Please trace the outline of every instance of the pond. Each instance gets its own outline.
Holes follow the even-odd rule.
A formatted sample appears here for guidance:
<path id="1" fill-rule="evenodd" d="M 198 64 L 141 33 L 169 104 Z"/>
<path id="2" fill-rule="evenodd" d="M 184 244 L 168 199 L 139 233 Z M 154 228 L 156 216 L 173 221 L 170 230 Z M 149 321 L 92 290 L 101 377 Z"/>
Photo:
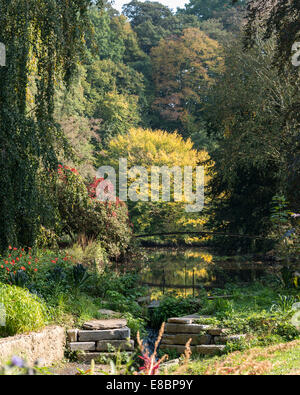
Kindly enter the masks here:
<path id="1" fill-rule="evenodd" d="M 151 287 L 164 293 L 168 290 L 173 290 L 174 292 L 183 296 L 192 295 L 197 295 L 199 289 L 203 288 L 222 287 L 226 282 L 237 281 L 252 281 L 261 276 L 265 270 L 265 265 L 262 261 L 256 262 L 251 256 L 238 256 L 230 257 L 220 256 L 213 253 L 208 249 L 200 247 L 194 247 L 190 248 L 145 248 L 147 259 L 144 264 L 141 275 L 142 279 L 142 283 Z"/>

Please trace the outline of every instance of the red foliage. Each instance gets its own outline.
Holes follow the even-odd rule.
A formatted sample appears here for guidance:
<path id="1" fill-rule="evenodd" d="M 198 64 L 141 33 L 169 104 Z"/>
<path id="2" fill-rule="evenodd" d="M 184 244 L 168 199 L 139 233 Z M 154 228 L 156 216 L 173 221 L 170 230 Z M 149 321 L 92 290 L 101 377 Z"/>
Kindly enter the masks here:
<path id="1" fill-rule="evenodd" d="M 144 361 L 144 366 L 140 367 L 140 371 L 144 371 L 147 375 L 156 375 L 158 371 L 160 366 L 161 360 L 155 362 L 155 355 L 153 355 L 150 357 L 147 353 L 142 356 L 140 356 L 138 357 Z"/>

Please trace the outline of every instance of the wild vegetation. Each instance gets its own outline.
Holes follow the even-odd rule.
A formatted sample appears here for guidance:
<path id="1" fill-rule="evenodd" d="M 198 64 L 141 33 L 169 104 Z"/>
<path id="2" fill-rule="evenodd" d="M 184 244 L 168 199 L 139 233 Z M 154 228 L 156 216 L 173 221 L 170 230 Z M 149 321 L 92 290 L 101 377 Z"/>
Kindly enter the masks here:
<path id="1" fill-rule="evenodd" d="M 299 372 L 300 366 L 292 361 L 299 359 L 299 329 L 292 319 L 299 299 L 300 208 L 299 183 L 299 68 L 291 64 L 292 46 L 299 38 L 300 10 L 296 0 L 277 2 L 267 0 L 251 1 L 191 0 L 176 12 L 158 2 L 131 0 L 120 14 L 110 2 L 83 0 L 58 1 L 32 0 L 0 1 L 0 42 L 6 46 L 6 66 L 0 68 L 0 307 L 6 311 L 6 326 L 0 326 L 0 336 L 4 337 L 40 329 L 53 323 L 76 328 L 91 318 L 101 318 L 100 308 L 112 309 L 126 319 L 134 337 L 138 339 L 140 350 L 123 365 L 119 353 L 114 372 L 132 374 L 140 367 L 138 353 L 142 352 L 142 371 L 156 374 L 166 358 L 160 354 L 158 340 L 153 356 L 147 354 L 139 337 L 147 337 L 147 328 L 158 330 L 168 318 L 195 313 L 209 317 L 209 322 L 247 336 L 242 342 L 226 346 L 228 355 L 208 361 L 190 354 L 188 345 L 177 372 L 195 374 L 255 374 Z M 173 174 L 170 178 L 170 202 L 162 201 L 162 186 L 140 190 L 138 174 L 129 174 L 127 187 L 144 199 L 126 202 L 119 193 L 119 158 L 126 158 L 128 167 L 144 167 L 144 181 L 150 181 L 150 170 L 159 167 L 178 168 L 203 166 L 205 173 L 205 194 L 204 209 L 197 213 L 186 210 L 187 199 L 176 199 Z M 158 263 L 163 269 L 163 288 L 159 307 L 149 312 L 137 299 L 148 296 L 153 290 L 143 284 L 141 270 L 149 267 L 150 252 L 141 248 L 148 243 L 154 246 L 199 246 L 204 249 L 202 255 L 195 255 L 195 267 L 174 267 L 175 278 L 186 278 L 187 269 L 201 280 L 192 295 L 165 290 L 165 267 L 162 259 Z M 238 261 L 241 268 L 247 259 L 260 263 L 264 274 L 247 282 L 224 274 L 222 288 L 204 281 L 206 274 L 215 280 L 227 262 L 225 256 Z M 112 166 L 116 172 L 116 187 L 97 174 L 99 166 Z M 4 368 L 3 373 L 26 373 L 27 366 L 17 359 L 11 370 Z M 111 195 L 117 192 L 117 199 L 99 200 L 99 188 L 105 183 L 104 193 Z M 279 366 L 284 357 L 290 361 L 286 369 Z M 161 275 L 157 267 L 151 269 L 157 278 Z"/>

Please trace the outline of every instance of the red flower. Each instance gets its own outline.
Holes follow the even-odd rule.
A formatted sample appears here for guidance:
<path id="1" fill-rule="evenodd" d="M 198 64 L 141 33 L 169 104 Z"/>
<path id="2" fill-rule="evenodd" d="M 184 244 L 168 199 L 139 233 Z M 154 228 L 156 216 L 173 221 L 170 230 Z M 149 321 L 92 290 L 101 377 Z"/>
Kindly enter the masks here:
<path id="1" fill-rule="evenodd" d="M 29 261 L 28 264 L 29 265 L 33 264 Z"/>
<path id="2" fill-rule="evenodd" d="M 33 270 L 36 272 L 39 270 L 36 268 Z"/>
<path id="3" fill-rule="evenodd" d="M 9 244 L 9 250 L 12 250 L 12 248 Z"/>
<path id="4" fill-rule="evenodd" d="M 26 269 L 23 265 L 21 268 L 21 270 L 26 271 Z"/>

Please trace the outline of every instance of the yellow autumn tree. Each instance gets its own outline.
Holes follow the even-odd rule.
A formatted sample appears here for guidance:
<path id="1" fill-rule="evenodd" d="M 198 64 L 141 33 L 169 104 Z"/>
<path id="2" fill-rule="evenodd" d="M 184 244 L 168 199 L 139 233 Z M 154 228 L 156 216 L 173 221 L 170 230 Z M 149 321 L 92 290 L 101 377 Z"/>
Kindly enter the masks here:
<path id="1" fill-rule="evenodd" d="M 148 233 L 164 231 L 176 231 L 181 230 L 184 226 L 189 224 L 194 229 L 195 223 L 199 224 L 204 221 L 201 213 L 187 213 L 185 209 L 187 203 L 184 198 L 184 189 L 181 201 L 174 201 L 174 174 L 171 175 L 171 202 L 162 201 L 161 197 L 162 193 L 161 182 L 159 186 L 159 201 L 153 201 L 151 178 L 156 167 L 160 168 L 164 166 L 170 169 L 177 165 L 181 170 L 183 176 L 183 168 L 190 165 L 195 171 L 197 166 L 209 159 L 209 154 L 205 151 L 198 151 L 193 148 L 193 144 L 190 139 L 186 140 L 176 132 L 170 133 L 160 130 L 155 130 L 139 128 L 131 128 L 126 136 L 121 134 L 111 140 L 106 151 L 99 156 L 99 164 L 104 165 L 112 165 L 118 172 L 119 162 L 119 158 L 126 158 L 128 169 L 134 166 L 142 166 L 147 169 L 148 179 L 148 187 L 146 191 L 148 201 L 132 202 L 128 201 L 130 212 L 136 227 L 136 232 Z M 128 188 L 137 178 L 128 176 Z"/>

